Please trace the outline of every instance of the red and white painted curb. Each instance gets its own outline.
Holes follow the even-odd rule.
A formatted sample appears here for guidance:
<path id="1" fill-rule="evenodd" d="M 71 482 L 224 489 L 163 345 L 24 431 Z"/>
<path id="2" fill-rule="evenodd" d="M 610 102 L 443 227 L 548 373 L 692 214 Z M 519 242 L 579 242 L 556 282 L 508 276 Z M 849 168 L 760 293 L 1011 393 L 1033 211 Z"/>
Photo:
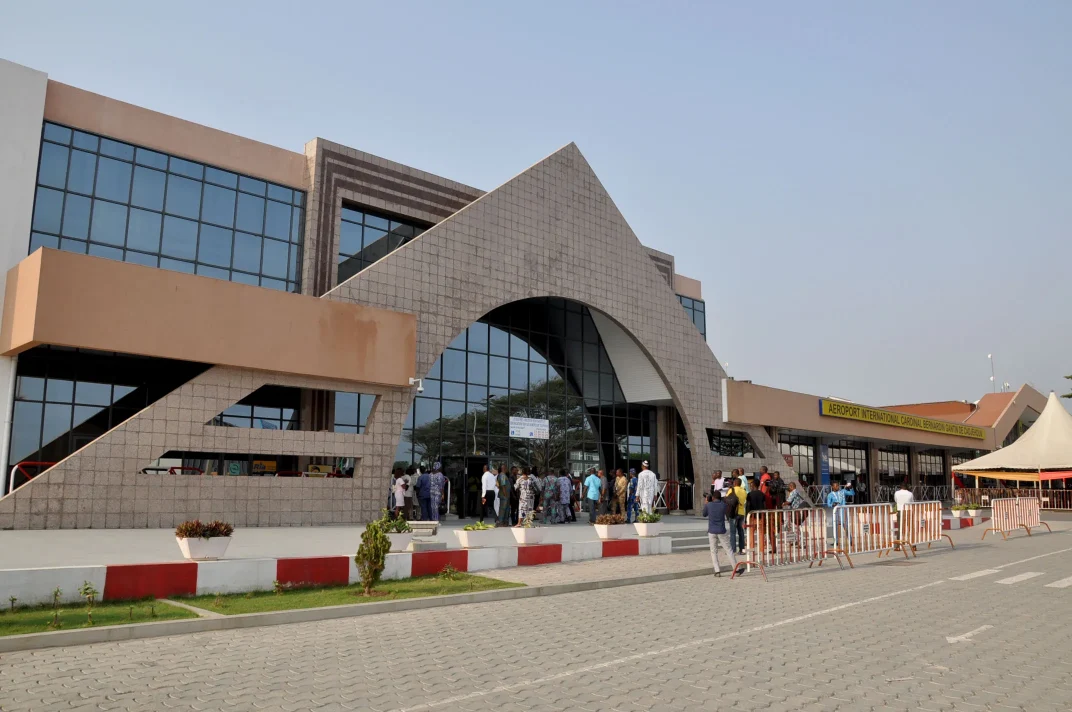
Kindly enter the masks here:
<path id="1" fill-rule="evenodd" d="M 942 530 L 953 530 L 966 528 L 978 525 L 990 521 L 991 518 L 987 516 L 978 516 L 974 517 L 962 517 L 942 518 Z"/>
<path id="2" fill-rule="evenodd" d="M 325 556 L 294 558 L 227 559 L 216 561 L 109 565 L 0 570 L 0 602 L 14 595 L 20 606 L 52 602 L 53 589 L 60 588 L 62 603 L 79 601 L 78 590 L 87 580 L 102 594 L 102 600 L 115 600 L 271 590 L 277 580 L 283 585 L 300 586 L 345 585 L 359 581 L 357 568 L 351 556 Z M 672 541 L 667 537 L 647 538 L 499 547 L 394 553 L 387 556 L 382 579 L 393 580 L 439 573 L 448 565 L 465 572 L 622 556 L 670 554 Z"/>

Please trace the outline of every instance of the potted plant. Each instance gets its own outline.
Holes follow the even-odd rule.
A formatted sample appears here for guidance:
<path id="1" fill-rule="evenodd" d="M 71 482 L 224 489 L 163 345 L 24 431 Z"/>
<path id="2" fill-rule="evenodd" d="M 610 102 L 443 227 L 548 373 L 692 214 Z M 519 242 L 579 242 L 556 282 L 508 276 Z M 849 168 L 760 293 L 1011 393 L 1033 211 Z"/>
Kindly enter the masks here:
<path id="1" fill-rule="evenodd" d="M 650 513 L 640 512 L 634 526 L 639 537 L 649 537 L 656 536 L 660 533 L 662 526 L 660 513 L 654 511 Z"/>
<path id="2" fill-rule="evenodd" d="M 458 538 L 460 543 L 463 548 L 477 548 L 488 545 L 495 526 L 481 522 L 476 522 L 465 526 L 460 530 L 456 530 L 455 534 Z"/>
<path id="3" fill-rule="evenodd" d="M 510 529 L 515 539 L 519 545 L 536 544 L 542 543 L 545 531 L 534 522 L 534 513 L 530 511 L 522 521 L 517 526 Z"/>
<path id="4" fill-rule="evenodd" d="M 409 523 L 401 517 L 391 519 L 388 511 L 384 508 L 380 522 L 383 530 L 390 542 L 390 552 L 401 552 L 407 549 L 413 537 L 413 530 Z"/>
<path id="5" fill-rule="evenodd" d="M 974 504 L 965 505 L 968 516 L 973 517 L 979 516 L 981 513 L 981 506 Z"/>
<path id="6" fill-rule="evenodd" d="M 956 504 L 951 507 L 950 511 L 952 518 L 961 518 L 969 509 L 970 505 L 964 504 Z"/>
<path id="7" fill-rule="evenodd" d="M 215 560 L 223 557 L 229 544 L 234 528 L 231 524 L 218 520 L 208 523 L 203 523 L 199 520 L 184 521 L 175 530 L 176 539 L 184 558 L 197 561 L 206 560 Z"/>
<path id="8" fill-rule="evenodd" d="M 605 514 L 597 517 L 594 527 L 599 538 L 604 540 L 611 539 L 620 539 L 626 536 L 629 525 L 625 523 L 624 517 L 619 514 Z"/>

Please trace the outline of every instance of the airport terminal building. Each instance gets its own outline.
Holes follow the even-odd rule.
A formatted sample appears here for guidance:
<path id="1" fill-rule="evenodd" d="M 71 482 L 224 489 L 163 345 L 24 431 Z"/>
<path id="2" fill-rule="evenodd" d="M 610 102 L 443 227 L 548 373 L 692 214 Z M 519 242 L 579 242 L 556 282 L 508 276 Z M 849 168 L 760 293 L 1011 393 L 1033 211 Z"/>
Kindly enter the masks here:
<path id="1" fill-rule="evenodd" d="M 664 481 L 705 483 L 714 469 L 769 467 L 818 485 L 844 477 L 876 488 L 900 481 L 948 486 L 950 466 L 1015 436 L 1046 401 L 1027 386 L 1000 403 L 898 405 L 882 410 L 730 380 L 706 342 L 706 306 L 699 282 L 676 273 L 674 257 L 641 244 L 576 146 L 570 143 L 489 192 L 318 138 L 291 152 L 52 81 L 42 73 L 0 60 L 0 166 L 0 279 L 4 279 L 0 359 L 0 452 L 7 467 L 0 493 L 0 529 L 168 527 L 189 518 L 224 518 L 241 527 L 365 522 L 380 513 L 391 469 L 441 461 L 455 489 L 455 509 L 463 517 L 484 463 L 546 470 L 633 467 L 648 459 Z"/>

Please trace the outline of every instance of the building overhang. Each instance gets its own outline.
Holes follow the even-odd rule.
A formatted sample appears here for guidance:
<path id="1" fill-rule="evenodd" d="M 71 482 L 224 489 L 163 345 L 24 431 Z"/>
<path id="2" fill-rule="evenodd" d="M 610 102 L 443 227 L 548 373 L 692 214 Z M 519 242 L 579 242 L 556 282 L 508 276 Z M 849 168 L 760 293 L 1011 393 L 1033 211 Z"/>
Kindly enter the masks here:
<path id="1" fill-rule="evenodd" d="M 814 395 L 794 392 L 727 379 L 724 383 L 723 397 L 724 419 L 729 423 L 781 428 L 853 439 L 908 443 L 922 447 L 942 447 L 978 450 L 992 450 L 995 446 L 994 429 L 986 427 L 970 427 L 962 423 L 932 419 L 915 418 L 909 414 L 899 413 L 836 401 L 845 408 L 824 409 L 822 404 L 833 402 Z M 887 414 L 891 417 L 872 419 L 873 414 L 869 410 L 880 416 Z M 901 422 L 896 425 L 883 423 Z M 928 420 L 918 424 L 917 420 Z"/>
<path id="2" fill-rule="evenodd" d="M 108 351 L 389 386 L 407 386 L 416 369 L 416 317 L 411 314 L 329 300 L 44 248 L 35 251 L 8 272 L 0 337 L 0 353 L 10 357 L 41 344 Z"/>

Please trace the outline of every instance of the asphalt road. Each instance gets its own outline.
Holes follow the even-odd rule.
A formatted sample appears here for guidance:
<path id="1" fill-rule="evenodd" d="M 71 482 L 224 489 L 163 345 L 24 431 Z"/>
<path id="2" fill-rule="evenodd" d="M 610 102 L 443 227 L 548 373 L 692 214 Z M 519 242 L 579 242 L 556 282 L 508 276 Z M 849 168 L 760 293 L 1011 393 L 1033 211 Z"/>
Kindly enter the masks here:
<path id="1" fill-rule="evenodd" d="M 856 571 L 796 566 L 773 572 L 768 583 L 753 573 L 738 581 L 707 577 L 543 598 L 302 624 L 0 655 L 0 710 L 19 710 L 557 710 L 1072 710 L 1072 540 L 1063 521 L 1056 532 L 979 542 L 980 529 L 956 533 L 957 550 L 938 545 L 911 563 L 876 564 L 871 556 L 859 556 Z"/>

